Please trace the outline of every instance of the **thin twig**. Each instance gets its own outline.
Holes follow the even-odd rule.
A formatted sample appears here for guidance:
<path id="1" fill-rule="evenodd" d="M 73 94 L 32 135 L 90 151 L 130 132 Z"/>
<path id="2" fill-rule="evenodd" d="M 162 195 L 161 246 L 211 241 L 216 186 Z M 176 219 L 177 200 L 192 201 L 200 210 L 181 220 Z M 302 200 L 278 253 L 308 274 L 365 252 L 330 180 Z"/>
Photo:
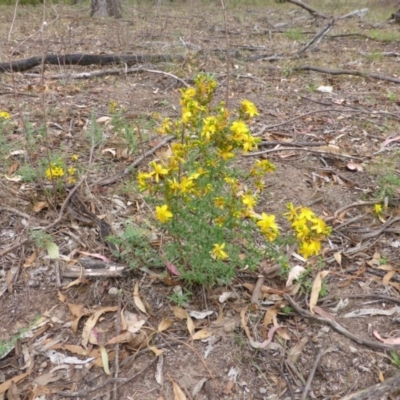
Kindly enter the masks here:
<path id="1" fill-rule="evenodd" d="M 302 395 L 300 399 L 302 400 L 306 400 L 308 392 L 310 389 L 311 384 L 322 357 L 325 354 L 326 350 L 323 345 L 322 345 L 317 355 L 312 369 L 309 375 L 304 389 Z"/>
<path id="2" fill-rule="evenodd" d="M 328 25 L 327 25 L 310 40 L 303 48 L 298 51 L 297 55 L 302 55 L 309 47 L 315 43 L 316 43 L 316 47 L 317 46 L 324 36 L 330 31 L 334 24 L 336 20 L 332 19 L 329 23 Z"/>
<path id="3" fill-rule="evenodd" d="M 369 340 L 361 338 L 360 336 L 352 333 L 333 320 L 317 316 L 300 307 L 288 294 L 283 294 L 285 299 L 294 310 L 302 316 L 306 318 L 312 319 L 330 326 L 335 330 L 355 342 L 361 345 L 367 346 L 375 349 L 386 350 L 400 350 L 400 345 L 392 345 Z"/>
<path id="4" fill-rule="evenodd" d="M 353 70 L 335 69 L 324 68 L 312 66 L 301 66 L 299 67 L 295 67 L 293 71 L 311 71 L 324 73 L 332 75 L 349 75 L 362 77 L 391 82 L 393 83 L 400 84 L 400 79 L 388 76 L 372 73 L 357 71 Z"/>
<path id="5" fill-rule="evenodd" d="M 121 295 L 118 295 L 118 306 L 116 320 L 116 336 L 120 335 L 121 331 Z M 114 374 L 114 378 L 117 379 L 119 374 L 119 343 L 116 343 L 115 348 L 115 353 Z M 114 400 L 118 400 L 118 388 L 117 381 L 115 381 L 114 384 L 113 390 L 113 394 Z"/>
<path id="6" fill-rule="evenodd" d="M 306 151 L 312 153 L 328 155 L 334 157 L 344 158 L 349 159 L 362 160 L 362 158 L 341 153 L 332 152 L 326 151 L 315 150 L 304 147 L 283 147 L 285 148 L 278 147 L 280 148 L 275 148 L 261 151 L 244 154 L 242 155 L 245 157 L 251 157 L 275 152 L 286 151 Z"/>

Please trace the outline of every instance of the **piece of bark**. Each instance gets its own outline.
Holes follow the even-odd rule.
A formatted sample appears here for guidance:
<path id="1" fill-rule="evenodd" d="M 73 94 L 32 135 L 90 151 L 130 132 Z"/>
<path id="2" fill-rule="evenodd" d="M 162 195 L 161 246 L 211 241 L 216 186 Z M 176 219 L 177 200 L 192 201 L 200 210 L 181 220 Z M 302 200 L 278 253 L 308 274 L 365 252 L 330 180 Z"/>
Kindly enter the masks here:
<path id="1" fill-rule="evenodd" d="M 66 278 L 92 277 L 127 277 L 129 269 L 127 265 L 120 264 L 111 262 L 106 262 L 98 259 L 88 258 L 81 258 L 77 263 L 71 266 L 65 267 L 63 271 L 63 277 Z"/>

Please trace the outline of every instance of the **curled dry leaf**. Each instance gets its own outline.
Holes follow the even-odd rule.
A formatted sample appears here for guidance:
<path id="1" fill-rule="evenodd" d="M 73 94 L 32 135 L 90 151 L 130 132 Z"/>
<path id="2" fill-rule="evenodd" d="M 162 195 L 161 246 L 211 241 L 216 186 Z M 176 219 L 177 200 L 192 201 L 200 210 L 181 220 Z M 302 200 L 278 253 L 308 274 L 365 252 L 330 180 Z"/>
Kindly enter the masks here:
<path id="1" fill-rule="evenodd" d="M 87 346 L 92 331 L 97 322 L 98 318 L 103 314 L 109 312 L 113 312 L 117 311 L 117 307 L 102 307 L 89 317 L 84 326 L 82 334 L 82 344 L 85 348 Z"/>
<path id="2" fill-rule="evenodd" d="M 320 291 L 322 286 L 322 281 L 329 273 L 329 271 L 320 271 L 316 276 L 314 280 L 311 292 L 310 301 L 310 312 L 314 314 L 314 308 L 317 304 L 319 296 Z"/>
<path id="3" fill-rule="evenodd" d="M 299 265 L 296 265 L 290 270 L 286 284 L 286 287 L 290 287 L 295 279 L 297 279 L 305 270 L 305 268 Z"/>
<path id="4" fill-rule="evenodd" d="M 202 340 L 207 338 L 211 336 L 212 334 L 211 332 L 206 329 L 202 329 L 202 330 L 196 332 L 192 337 L 193 340 Z"/>
<path id="5" fill-rule="evenodd" d="M 172 326 L 174 322 L 171 320 L 167 319 L 163 319 L 159 324 L 157 330 L 158 332 L 162 332 L 168 329 Z"/>
<path id="6" fill-rule="evenodd" d="M 375 337 L 383 342 L 383 343 L 395 345 L 399 345 L 400 343 L 400 337 L 394 338 L 388 338 L 386 339 L 382 338 L 378 332 L 379 331 L 374 330 L 373 333 Z"/>
<path id="7" fill-rule="evenodd" d="M 171 382 L 173 386 L 174 400 L 185 400 L 187 399 L 184 393 L 177 383 L 170 378 Z"/>
<path id="8" fill-rule="evenodd" d="M 145 307 L 139 295 L 139 282 L 137 281 L 134 288 L 134 302 L 137 308 L 142 312 L 146 314 L 147 314 Z"/>
<path id="9" fill-rule="evenodd" d="M 192 317 L 198 320 L 204 319 L 209 316 L 215 313 L 214 312 L 214 311 L 209 310 L 211 311 L 205 311 L 201 312 L 197 311 L 190 311 L 189 314 Z"/>
<path id="10" fill-rule="evenodd" d="M 229 299 L 235 299 L 236 297 L 236 295 L 232 292 L 223 292 L 219 297 L 219 302 L 222 303 L 223 303 Z"/>
<path id="11" fill-rule="evenodd" d="M 114 337 L 107 342 L 106 345 L 110 345 L 120 343 L 127 343 L 132 341 L 135 336 L 135 334 L 128 331 Z"/>
<path id="12" fill-rule="evenodd" d="M 157 356 L 161 356 L 159 355 L 163 354 L 164 351 L 160 349 L 159 349 L 155 346 L 148 346 L 148 348 Z"/>
<path id="13" fill-rule="evenodd" d="M 107 351 L 104 346 L 100 346 L 99 348 L 100 350 L 102 363 L 104 372 L 108 375 L 111 375 L 111 373 L 109 369 L 109 361 Z"/>

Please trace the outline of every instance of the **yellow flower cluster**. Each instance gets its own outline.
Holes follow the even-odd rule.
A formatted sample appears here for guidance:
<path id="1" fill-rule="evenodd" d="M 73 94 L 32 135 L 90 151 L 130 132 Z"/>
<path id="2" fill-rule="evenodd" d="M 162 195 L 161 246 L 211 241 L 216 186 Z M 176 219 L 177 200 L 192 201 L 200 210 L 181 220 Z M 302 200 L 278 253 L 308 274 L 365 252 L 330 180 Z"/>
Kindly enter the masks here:
<path id="1" fill-rule="evenodd" d="M 11 117 L 10 113 L 9 113 L 5 111 L 0 111 L 0 120 L 7 120 L 11 118 Z"/>
<path id="2" fill-rule="evenodd" d="M 63 168 L 59 165 L 55 163 L 50 163 L 50 164 L 49 168 L 46 169 L 45 174 L 46 178 L 50 180 L 57 180 L 58 178 L 62 178 L 65 174 L 65 172 Z"/>
<path id="3" fill-rule="evenodd" d="M 76 178 L 77 170 L 75 167 L 69 167 L 65 169 L 62 165 L 62 163 L 60 162 L 52 162 L 46 170 L 45 173 L 46 178 L 50 180 L 57 180 L 64 177 L 67 173 L 67 180 L 66 178 L 67 183 L 72 184 L 76 182 Z M 78 156 L 74 155 L 70 157 L 72 161 L 76 161 L 78 158 Z"/>
<path id="4" fill-rule="evenodd" d="M 288 203 L 287 206 L 288 211 L 284 214 L 289 222 L 291 222 L 292 229 L 295 231 L 296 237 L 299 243 L 299 251 L 306 259 L 313 255 L 317 255 L 321 250 L 321 243 L 331 232 L 331 228 L 326 225 L 325 221 L 321 218 L 316 216 L 314 212 L 310 209 L 305 207 L 294 207 L 293 203 Z"/>

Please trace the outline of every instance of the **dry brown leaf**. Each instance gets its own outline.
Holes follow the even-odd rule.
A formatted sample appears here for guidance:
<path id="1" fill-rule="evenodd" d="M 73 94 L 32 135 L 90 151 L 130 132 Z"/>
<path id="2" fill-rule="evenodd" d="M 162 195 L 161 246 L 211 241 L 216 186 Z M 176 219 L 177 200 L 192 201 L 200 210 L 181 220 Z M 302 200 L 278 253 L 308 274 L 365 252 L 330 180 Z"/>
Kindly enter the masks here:
<path id="1" fill-rule="evenodd" d="M 59 291 L 58 292 L 58 299 L 63 303 L 65 302 L 66 298 L 66 296 Z"/>
<path id="2" fill-rule="evenodd" d="M 174 398 L 174 400 L 185 400 L 187 399 L 184 393 L 177 383 L 170 378 L 171 382 L 173 386 Z"/>
<path id="3" fill-rule="evenodd" d="M 399 345 L 400 343 L 400 337 L 394 338 L 388 338 L 386 339 L 382 338 L 378 332 L 379 331 L 374 330 L 373 333 L 375 337 L 383 342 L 383 343 L 395 345 Z"/>
<path id="4" fill-rule="evenodd" d="M 42 210 L 47 207 L 48 207 L 48 206 L 47 202 L 41 201 L 36 203 L 35 204 L 33 207 L 33 211 L 36 213 L 40 212 Z"/>
<path id="5" fill-rule="evenodd" d="M 390 284 L 389 283 L 393 277 L 396 273 L 396 271 L 392 270 L 388 272 L 384 275 L 384 276 L 382 280 L 382 283 L 386 284 Z"/>
<path id="6" fill-rule="evenodd" d="M 19 391 L 15 382 L 12 382 L 9 389 L 7 393 L 7 396 L 8 400 L 19 400 L 21 399 L 19 393 Z"/>
<path id="7" fill-rule="evenodd" d="M 182 308 L 175 306 L 173 306 L 172 309 L 175 317 L 182 320 L 182 319 L 186 319 L 188 316 L 188 315 L 187 311 Z"/>
<path id="8" fill-rule="evenodd" d="M 127 343 L 131 341 L 135 336 L 134 333 L 129 332 L 125 332 L 121 334 L 114 337 L 107 342 L 106 345 L 108 345 L 120 343 Z"/>
<path id="9" fill-rule="evenodd" d="M 281 338 L 285 340 L 289 340 L 291 339 L 287 329 L 286 327 L 280 327 L 276 332 Z"/>
<path id="10" fill-rule="evenodd" d="M 139 282 L 137 281 L 134 288 L 134 302 L 137 308 L 142 312 L 146 314 L 147 314 L 147 312 L 143 303 L 139 295 Z"/>
<path id="11" fill-rule="evenodd" d="M 17 383 L 26 377 L 30 375 L 31 371 L 24 373 L 14 377 L 0 384 L 0 394 L 5 392 L 10 389 L 12 382 Z"/>
<path id="12" fill-rule="evenodd" d="M 247 309 L 246 307 L 245 307 L 240 310 L 240 314 L 241 326 L 242 328 L 245 332 L 248 338 L 251 339 L 251 334 L 249 329 L 247 325 L 246 313 Z"/>
<path id="13" fill-rule="evenodd" d="M 91 312 L 86 309 L 83 305 L 68 303 L 67 304 L 69 310 L 73 316 L 74 320 L 71 327 L 74 333 L 76 333 L 78 329 L 78 325 L 80 320 L 83 316 L 87 316 L 91 314 Z"/>
<path id="14" fill-rule="evenodd" d="M 339 265 L 340 267 L 342 264 L 342 253 L 340 252 L 335 252 L 333 256 L 336 261 Z"/>
<path id="15" fill-rule="evenodd" d="M 104 346 L 100 346 L 99 348 L 101 353 L 101 357 L 104 373 L 105 371 L 106 375 L 111 375 L 111 373 L 109 369 L 109 360 L 108 356 L 107 351 Z"/>
<path id="16" fill-rule="evenodd" d="M 27 268 L 30 267 L 31 267 L 37 256 L 37 253 L 35 252 L 33 252 L 26 260 L 24 264 L 23 263 L 23 267 Z"/>
<path id="17" fill-rule="evenodd" d="M 192 337 L 193 340 L 202 340 L 207 338 L 211 336 L 212 334 L 211 332 L 206 329 L 202 329 L 202 330 L 196 332 Z"/>
<path id="18" fill-rule="evenodd" d="M 231 380 L 229 380 L 226 385 L 223 391 L 224 394 L 229 395 L 230 395 L 234 386 L 234 382 Z"/>
<path id="19" fill-rule="evenodd" d="M 158 332 L 162 332 L 168 329 L 172 326 L 174 322 L 171 320 L 167 319 L 163 319 L 159 324 L 157 330 Z"/>
<path id="20" fill-rule="evenodd" d="M 124 326 L 124 330 L 126 330 L 132 333 L 135 333 L 139 331 L 146 321 L 141 315 L 130 312 L 126 310 L 123 311 Z"/>
<path id="21" fill-rule="evenodd" d="M 329 273 L 329 271 L 319 271 L 314 280 L 311 292 L 310 301 L 310 312 L 314 314 L 314 308 L 317 304 L 319 296 L 320 291 L 322 286 L 322 281 Z"/>
<path id="22" fill-rule="evenodd" d="M 276 320 L 277 315 L 278 311 L 276 305 L 275 305 L 268 308 L 265 314 L 263 324 L 264 327 L 267 327 L 272 324 L 274 320 Z"/>
<path id="23" fill-rule="evenodd" d="M 288 361 L 289 361 L 293 364 L 297 364 L 298 359 L 302 352 L 305 346 L 308 342 L 309 341 L 309 337 L 304 335 L 296 345 L 289 349 L 288 354 Z"/>
<path id="24" fill-rule="evenodd" d="M 136 334 L 135 334 L 134 338 L 126 345 L 131 349 L 138 350 L 145 348 L 148 344 L 151 338 L 143 331 L 141 331 Z"/>
<path id="25" fill-rule="evenodd" d="M 84 326 L 82 333 L 82 345 L 86 347 L 91 337 L 92 331 L 97 322 L 98 318 L 103 314 L 109 312 L 113 312 L 117 311 L 118 308 L 114 306 L 115 307 L 103 307 L 98 310 L 89 317 Z"/>
<path id="26" fill-rule="evenodd" d="M 159 355 L 163 354 L 164 351 L 154 346 L 148 346 L 148 348 L 157 356 L 161 356 Z"/>
<path id="27" fill-rule="evenodd" d="M 187 328 L 191 336 L 193 335 L 195 328 L 195 327 L 194 323 L 192 319 L 188 314 L 187 317 Z"/>

